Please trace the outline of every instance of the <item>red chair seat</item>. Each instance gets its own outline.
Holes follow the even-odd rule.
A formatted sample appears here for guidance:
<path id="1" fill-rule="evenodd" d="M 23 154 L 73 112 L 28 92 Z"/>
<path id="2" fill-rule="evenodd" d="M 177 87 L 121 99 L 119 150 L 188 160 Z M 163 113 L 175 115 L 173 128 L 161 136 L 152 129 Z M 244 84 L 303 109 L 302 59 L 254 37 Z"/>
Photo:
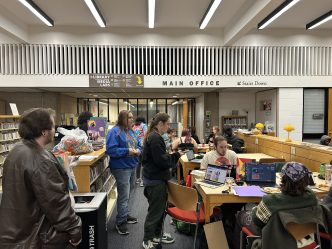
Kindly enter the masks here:
<path id="1" fill-rule="evenodd" d="M 196 212 L 192 211 L 187 211 L 179 209 L 175 207 L 170 207 L 172 208 L 167 208 L 167 213 L 174 218 L 178 220 L 179 220 L 190 223 L 196 223 L 197 219 Z M 200 213 L 199 222 L 201 223 L 205 222 L 205 214 L 203 209 L 202 208 L 200 209 Z"/>

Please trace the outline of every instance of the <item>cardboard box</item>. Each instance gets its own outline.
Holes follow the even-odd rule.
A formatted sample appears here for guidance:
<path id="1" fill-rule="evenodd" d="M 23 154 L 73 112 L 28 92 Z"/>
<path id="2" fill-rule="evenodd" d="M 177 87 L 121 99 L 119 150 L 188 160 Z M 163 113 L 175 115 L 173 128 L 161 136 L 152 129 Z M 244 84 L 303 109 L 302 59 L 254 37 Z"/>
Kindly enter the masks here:
<path id="1" fill-rule="evenodd" d="M 203 226 L 206 235 L 206 239 L 208 244 L 209 249 L 229 249 L 228 243 L 227 240 L 222 221 L 218 221 L 216 222 L 210 223 Z"/>

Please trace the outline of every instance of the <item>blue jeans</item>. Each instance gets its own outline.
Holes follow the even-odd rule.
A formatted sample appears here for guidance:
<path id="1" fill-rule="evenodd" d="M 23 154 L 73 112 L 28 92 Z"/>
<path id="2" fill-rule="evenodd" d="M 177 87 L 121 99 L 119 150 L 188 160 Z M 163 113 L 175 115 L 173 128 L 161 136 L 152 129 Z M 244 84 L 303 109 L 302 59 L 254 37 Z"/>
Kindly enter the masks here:
<path id="1" fill-rule="evenodd" d="M 112 169 L 111 172 L 115 178 L 116 179 L 118 195 L 117 202 L 117 209 L 116 224 L 120 224 L 125 222 L 127 221 L 127 217 L 129 213 L 129 209 L 128 207 L 130 196 L 131 189 L 133 189 L 135 185 L 135 178 L 136 168 L 131 168 L 133 169 Z"/>

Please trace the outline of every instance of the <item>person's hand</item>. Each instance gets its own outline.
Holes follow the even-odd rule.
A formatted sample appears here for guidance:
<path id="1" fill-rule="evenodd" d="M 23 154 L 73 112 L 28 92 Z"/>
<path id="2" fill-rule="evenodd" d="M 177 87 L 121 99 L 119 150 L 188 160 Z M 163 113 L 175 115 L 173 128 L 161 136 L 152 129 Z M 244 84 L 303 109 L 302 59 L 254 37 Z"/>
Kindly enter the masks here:
<path id="1" fill-rule="evenodd" d="M 77 241 L 79 242 L 74 242 L 71 240 L 69 240 L 69 243 L 74 246 L 76 247 L 76 246 L 80 244 L 82 240 Z"/>
<path id="2" fill-rule="evenodd" d="M 136 150 L 131 148 L 129 148 L 129 156 L 135 156 Z"/>
<path id="3" fill-rule="evenodd" d="M 139 149 L 134 150 L 137 152 L 135 153 L 138 157 L 141 153 L 141 152 Z"/>

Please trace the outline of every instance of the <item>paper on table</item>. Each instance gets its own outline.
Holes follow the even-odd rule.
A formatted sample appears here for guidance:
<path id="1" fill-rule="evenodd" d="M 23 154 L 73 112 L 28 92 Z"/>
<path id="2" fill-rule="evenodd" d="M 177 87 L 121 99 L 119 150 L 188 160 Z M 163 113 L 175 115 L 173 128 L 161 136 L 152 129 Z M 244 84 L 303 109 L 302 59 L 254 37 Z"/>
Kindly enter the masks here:
<path id="1" fill-rule="evenodd" d="M 91 160 L 97 158 L 97 156 L 82 155 L 79 157 L 79 160 Z"/>
<path id="2" fill-rule="evenodd" d="M 244 197 L 261 197 L 265 195 L 267 194 L 263 192 L 262 192 L 260 188 L 261 187 L 255 186 L 234 186 L 233 189 L 237 195 Z"/>

